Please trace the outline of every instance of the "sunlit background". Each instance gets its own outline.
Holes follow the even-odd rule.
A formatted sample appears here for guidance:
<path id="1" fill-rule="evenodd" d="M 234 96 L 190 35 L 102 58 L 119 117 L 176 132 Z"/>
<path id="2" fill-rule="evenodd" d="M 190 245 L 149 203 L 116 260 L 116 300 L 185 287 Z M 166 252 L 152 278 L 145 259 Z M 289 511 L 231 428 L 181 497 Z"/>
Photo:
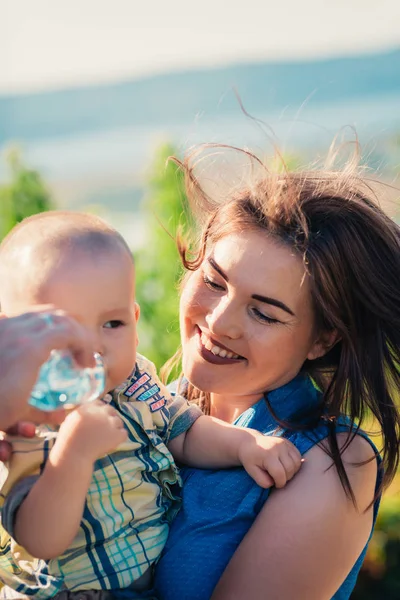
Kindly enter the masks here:
<path id="1" fill-rule="evenodd" d="M 268 0 L 149 1 L 125 0 L 0 0 L 0 198 L 10 198 L 13 177 L 37 174 L 54 206 L 95 210 L 117 227 L 136 251 L 155 243 L 156 218 L 149 218 L 149 201 L 175 197 L 176 175 L 170 177 L 163 167 L 168 152 L 182 153 L 197 142 L 220 142 L 250 147 L 262 155 L 272 151 L 272 141 L 277 142 L 287 160 L 299 165 L 309 164 L 325 154 L 334 135 L 341 131 L 348 140 L 357 132 L 363 151 L 364 161 L 386 183 L 399 187 L 400 153 L 400 0 L 314 0 L 275 2 Z M 355 598 L 400 599 L 400 503 L 397 483 L 386 502 Z M 149 297 L 165 304 L 166 287 L 157 283 L 166 272 L 149 256 L 142 273 L 143 304 Z M 158 363 L 177 344 L 177 319 L 171 315 L 167 330 L 172 340 L 163 354 L 153 356 Z M 388 186 L 387 209 L 398 220 L 399 193 Z M 144 309 L 144 317 L 156 324 L 157 308 Z M 144 342 L 154 347 L 152 333 L 144 327 Z M 176 311 L 175 295 L 170 314 Z M 165 208 L 159 210 L 166 221 Z M 246 116 L 239 103 L 253 118 Z"/>
<path id="2" fill-rule="evenodd" d="M 267 150 L 266 134 L 243 114 L 233 90 L 237 91 L 247 111 L 271 127 L 284 152 L 301 157 L 302 161 L 313 160 L 316 152 L 324 153 L 336 132 L 344 126 L 355 126 L 370 164 L 392 182 L 400 161 L 398 134 L 400 130 L 400 3 L 396 0 L 338 0 L 334 2 L 316 0 L 276 2 L 256 0 L 238 1 L 207 0 L 197 3 L 182 0 L 142 2 L 131 0 L 72 0 L 64 3 L 51 0 L 2 0 L 0 26 L 0 147 L 18 143 L 28 164 L 40 170 L 60 204 L 67 207 L 101 206 L 134 246 L 143 243 L 143 230 L 136 210 L 143 195 L 147 172 L 156 148 L 164 141 L 172 142 L 179 152 L 196 142 L 211 141 L 248 145 L 259 151 Z"/>

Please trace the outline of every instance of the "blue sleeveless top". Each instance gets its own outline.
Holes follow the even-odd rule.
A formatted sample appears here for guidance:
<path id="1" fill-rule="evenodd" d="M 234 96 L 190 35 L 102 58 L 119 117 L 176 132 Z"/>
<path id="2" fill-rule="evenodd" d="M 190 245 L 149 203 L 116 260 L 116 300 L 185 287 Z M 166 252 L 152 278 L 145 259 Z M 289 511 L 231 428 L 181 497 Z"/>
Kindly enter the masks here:
<path id="1" fill-rule="evenodd" d="M 181 471 L 183 482 L 183 505 L 172 525 L 165 549 L 156 567 L 155 582 L 156 595 L 160 600 L 208 600 L 231 558 L 268 498 L 270 491 L 259 487 L 242 468 L 223 470 L 207 470 L 184 467 Z M 301 374 L 288 384 L 268 394 L 268 400 L 275 415 L 282 420 L 288 420 L 297 413 L 317 405 L 322 398 L 307 376 Z M 278 426 L 264 398 L 240 415 L 235 424 L 239 426 L 253 428 L 267 435 L 272 435 Z M 304 454 L 329 434 L 326 421 L 322 420 L 314 429 L 305 431 L 284 430 L 283 434 Z M 358 559 L 332 600 L 348 600 L 352 591 L 366 551 L 366 546 Z M 348 431 L 349 426 L 343 418 L 336 431 Z M 376 518 L 379 501 L 374 506 L 374 524 Z M 378 487 L 382 476 L 381 469 L 378 469 Z"/>

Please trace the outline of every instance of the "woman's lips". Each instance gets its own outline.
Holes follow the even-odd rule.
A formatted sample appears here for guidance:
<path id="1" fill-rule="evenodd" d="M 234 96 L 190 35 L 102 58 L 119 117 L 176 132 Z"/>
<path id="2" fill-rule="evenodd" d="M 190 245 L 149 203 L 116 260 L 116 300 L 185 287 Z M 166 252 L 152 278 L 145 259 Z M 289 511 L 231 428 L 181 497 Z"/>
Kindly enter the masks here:
<path id="1" fill-rule="evenodd" d="M 245 359 L 236 355 L 236 357 L 220 356 L 222 355 L 215 354 L 210 350 L 206 348 L 201 339 L 202 335 L 200 330 L 201 329 L 197 328 L 197 340 L 198 350 L 203 359 L 208 362 L 213 364 L 220 365 L 227 365 L 236 363 L 240 362 Z M 223 346 L 218 346 L 221 348 Z"/>

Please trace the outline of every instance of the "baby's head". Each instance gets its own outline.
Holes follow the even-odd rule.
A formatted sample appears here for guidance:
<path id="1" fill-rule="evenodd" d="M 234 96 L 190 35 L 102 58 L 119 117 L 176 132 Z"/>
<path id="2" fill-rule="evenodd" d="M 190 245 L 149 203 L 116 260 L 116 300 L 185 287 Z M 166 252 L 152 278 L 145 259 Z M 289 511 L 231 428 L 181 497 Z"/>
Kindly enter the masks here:
<path id="1" fill-rule="evenodd" d="M 134 369 L 137 343 L 136 324 L 140 311 L 135 301 L 135 286 L 133 258 L 125 241 L 118 233 L 101 219 L 93 215 L 74 212 L 51 211 L 28 218 L 13 229 L 0 246 L 0 303 L 2 312 L 9 316 L 22 313 L 39 304 L 50 304 L 65 311 L 93 332 L 98 343 L 96 350 L 103 356 L 107 373 L 106 391 L 113 389 L 124 381 Z"/>

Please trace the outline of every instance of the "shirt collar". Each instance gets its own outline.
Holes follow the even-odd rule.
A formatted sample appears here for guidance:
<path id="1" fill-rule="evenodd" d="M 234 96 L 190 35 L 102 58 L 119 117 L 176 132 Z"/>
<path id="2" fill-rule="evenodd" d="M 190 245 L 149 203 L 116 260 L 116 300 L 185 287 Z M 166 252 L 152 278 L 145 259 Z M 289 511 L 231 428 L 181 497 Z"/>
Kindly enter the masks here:
<path id="1" fill-rule="evenodd" d="M 256 423 L 264 423 L 266 429 L 279 427 L 279 420 L 286 421 L 294 420 L 298 423 L 314 412 L 321 403 L 322 396 L 313 383 L 308 375 L 300 373 L 290 382 L 276 389 L 269 392 L 255 404 L 239 416 L 234 423 L 237 425 L 249 427 L 254 427 Z"/>

